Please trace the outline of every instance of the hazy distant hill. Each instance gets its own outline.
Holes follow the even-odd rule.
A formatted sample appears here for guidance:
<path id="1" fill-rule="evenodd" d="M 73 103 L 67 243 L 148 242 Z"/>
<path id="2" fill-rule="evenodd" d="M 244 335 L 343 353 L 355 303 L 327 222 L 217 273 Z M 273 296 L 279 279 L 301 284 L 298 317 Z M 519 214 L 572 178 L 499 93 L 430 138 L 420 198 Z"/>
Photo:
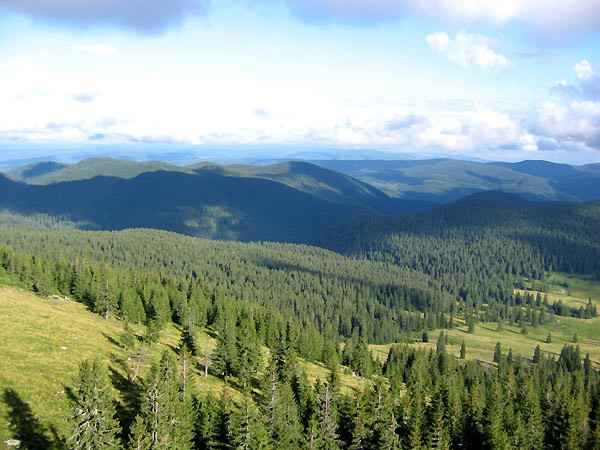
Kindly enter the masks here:
<path id="1" fill-rule="evenodd" d="M 484 163 L 444 159 L 431 160 L 408 161 L 315 161 L 315 164 L 351 175 L 380 189 L 390 195 L 405 199 L 422 200 L 437 203 L 446 203 L 474 193 L 490 190 L 498 190 L 518 194 L 530 200 L 555 201 L 591 200 L 600 198 L 600 165 L 572 166 L 541 161 L 526 161 L 519 163 Z"/>
<path id="2" fill-rule="evenodd" d="M 523 161 L 516 163 L 506 163 L 498 162 L 489 164 L 500 167 L 506 167 L 514 171 L 529 175 L 547 179 L 550 185 L 556 189 L 579 200 L 595 200 L 600 198 L 600 164 L 590 164 L 579 166 L 573 166 L 565 164 L 558 164 L 545 161 Z"/>
<path id="3" fill-rule="evenodd" d="M 331 202 L 364 207 L 376 212 L 387 214 L 400 214 L 420 211 L 432 205 L 422 202 L 393 199 L 377 189 L 348 175 L 303 162 L 287 162 L 266 166 L 256 166 L 240 165 L 222 166 L 205 162 L 185 167 L 155 161 L 143 162 L 130 161 L 107 158 L 92 158 L 70 165 L 47 162 L 33 164 L 6 172 L 10 178 L 22 181 L 28 184 L 45 185 L 69 181 L 86 180 L 101 176 L 130 179 L 147 172 L 163 171 L 202 175 L 208 174 L 232 177 L 260 178 L 278 182 L 300 191 Z"/>
<path id="4" fill-rule="evenodd" d="M 61 182 L 82 180 L 102 176 L 124 178 L 132 178 L 143 173 L 161 170 L 166 171 L 185 171 L 184 168 L 167 163 L 158 161 L 137 162 L 110 158 L 89 158 L 74 164 L 62 164 L 51 162 L 43 162 L 30 164 L 26 166 L 17 168 L 7 172 L 10 177 L 31 184 L 49 184 Z"/>
<path id="5" fill-rule="evenodd" d="M 28 182 L 34 182 L 39 179 L 43 178 L 68 167 L 68 164 L 46 161 L 48 162 L 40 162 L 28 164 L 11 170 L 6 172 L 9 177 L 13 179 Z"/>

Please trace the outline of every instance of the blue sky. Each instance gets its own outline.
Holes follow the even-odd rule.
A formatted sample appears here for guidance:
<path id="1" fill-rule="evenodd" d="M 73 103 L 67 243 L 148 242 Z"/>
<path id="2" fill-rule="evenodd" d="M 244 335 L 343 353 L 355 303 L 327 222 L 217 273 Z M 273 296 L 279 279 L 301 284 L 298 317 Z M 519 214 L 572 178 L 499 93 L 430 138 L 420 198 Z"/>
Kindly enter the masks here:
<path id="1" fill-rule="evenodd" d="M 129 0 L 0 0 L 0 159 L 60 148 L 94 149 L 119 148 L 120 153 L 137 152 L 142 146 L 172 148 L 219 148 L 225 158 L 230 146 L 281 149 L 370 149 L 393 153 L 462 155 L 493 160 L 545 159 L 571 163 L 600 162 L 600 0 L 471 0 L 212 0 Z"/>

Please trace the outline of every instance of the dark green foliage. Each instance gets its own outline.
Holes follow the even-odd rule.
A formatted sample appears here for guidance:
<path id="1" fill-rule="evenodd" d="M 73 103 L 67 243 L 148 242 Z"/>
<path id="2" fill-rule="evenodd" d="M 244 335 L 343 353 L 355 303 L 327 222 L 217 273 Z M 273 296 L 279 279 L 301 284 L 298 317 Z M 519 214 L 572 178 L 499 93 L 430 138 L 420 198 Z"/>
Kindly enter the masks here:
<path id="1" fill-rule="evenodd" d="M 133 446 L 144 441 L 145 435 L 149 436 L 150 449 L 191 449 L 194 436 L 193 432 L 195 420 L 193 407 L 189 391 L 185 393 L 181 370 L 173 359 L 168 353 L 164 353 L 159 362 L 154 364 L 144 384 L 144 395 L 139 416 L 136 420 L 135 431 L 130 441 Z"/>
<path id="2" fill-rule="evenodd" d="M 110 387 L 101 364 L 98 360 L 86 360 L 81 363 L 73 391 L 70 421 L 73 425 L 73 430 L 68 440 L 69 448 L 76 450 L 115 449 L 121 448 L 119 436 L 121 428 L 115 416 L 116 412 Z"/>
<path id="3" fill-rule="evenodd" d="M 34 186 L 10 181 L 2 173 L 0 182 L 3 194 L 0 198 L 0 208 L 22 216 L 26 222 L 33 217 L 51 218 L 58 226 L 98 230 L 110 230 L 132 228 L 150 228 L 167 230 L 193 236 L 230 240 L 253 241 L 312 242 L 323 233 L 351 218 L 374 211 L 371 206 L 361 203 L 372 198 L 373 204 L 394 211 L 394 202 L 383 193 L 369 186 L 374 195 L 358 196 L 365 191 L 358 186 L 348 196 L 344 195 L 345 203 L 333 202 L 264 178 L 251 178 L 222 173 L 214 170 L 199 169 L 195 170 L 156 170 L 144 171 L 136 176 L 119 178 L 105 175 L 106 170 L 99 170 L 100 176 L 90 177 L 84 174 L 64 177 L 65 182 Z M 335 193 L 337 188 L 335 184 L 329 188 Z"/>
<path id="4" fill-rule="evenodd" d="M 190 326 L 184 326 L 182 332 L 179 348 L 181 349 L 185 348 L 192 356 L 198 356 L 198 349 L 193 331 Z"/>
<path id="5" fill-rule="evenodd" d="M 231 414 L 227 423 L 228 437 L 232 449 L 241 450 L 266 450 L 270 448 L 267 430 L 261 420 L 259 411 L 253 401 L 249 396 L 245 396 L 243 401 Z"/>

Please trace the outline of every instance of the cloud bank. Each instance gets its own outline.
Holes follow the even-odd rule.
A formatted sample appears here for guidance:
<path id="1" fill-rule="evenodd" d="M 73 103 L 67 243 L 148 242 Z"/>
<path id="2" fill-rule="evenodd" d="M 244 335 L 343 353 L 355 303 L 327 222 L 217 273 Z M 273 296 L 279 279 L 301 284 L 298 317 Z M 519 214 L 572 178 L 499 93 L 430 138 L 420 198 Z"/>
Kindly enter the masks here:
<path id="1" fill-rule="evenodd" d="M 84 28 L 91 27 L 111 27 L 127 29 L 138 33 L 147 34 L 158 33 L 181 23 L 187 16 L 195 14 L 204 14 L 208 8 L 207 0 L 58 0 L 0 0 L 0 10 L 6 10 L 27 15 L 33 19 L 39 21 Z"/>

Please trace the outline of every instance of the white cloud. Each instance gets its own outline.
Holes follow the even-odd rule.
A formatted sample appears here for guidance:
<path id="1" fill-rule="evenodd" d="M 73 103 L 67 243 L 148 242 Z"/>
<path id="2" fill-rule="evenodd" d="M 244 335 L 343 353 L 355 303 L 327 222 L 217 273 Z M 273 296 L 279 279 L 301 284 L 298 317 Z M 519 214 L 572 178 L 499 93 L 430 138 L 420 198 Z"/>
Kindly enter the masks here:
<path id="1" fill-rule="evenodd" d="M 588 101 L 573 101 L 567 104 L 559 104 L 552 102 L 545 102 L 540 105 L 537 111 L 536 121 L 534 125 L 534 131 L 541 135 L 573 141 L 577 141 L 585 143 L 588 147 L 600 150 L 600 102 Z"/>
<path id="2" fill-rule="evenodd" d="M 113 54 L 118 52 L 118 50 L 111 46 L 103 44 L 97 44 L 95 45 L 75 45 L 71 48 L 78 51 L 90 53 L 109 54 Z"/>
<path id="3" fill-rule="evenodd" d="M 589 61 L 587 60 L 583 60 L 575 64 L 572 68 L 576 74 L 578 79 L 585 80 L 591 78 L 595 73 Z"/>
<path id="4" fill-rule="evenodd" d="M 495 40 L 480 34 L 461 32 L 453 39 L 446 32 L 435 32 L 425 37 L 427 43 L 435 50 L 446 55 L 449 60 L 454 64 L 467 68 L 474 66 L 483 71 L 491 70 L 496 71 L 510 67 L 514 64 L 510 59 L 494 50 Z"/>

